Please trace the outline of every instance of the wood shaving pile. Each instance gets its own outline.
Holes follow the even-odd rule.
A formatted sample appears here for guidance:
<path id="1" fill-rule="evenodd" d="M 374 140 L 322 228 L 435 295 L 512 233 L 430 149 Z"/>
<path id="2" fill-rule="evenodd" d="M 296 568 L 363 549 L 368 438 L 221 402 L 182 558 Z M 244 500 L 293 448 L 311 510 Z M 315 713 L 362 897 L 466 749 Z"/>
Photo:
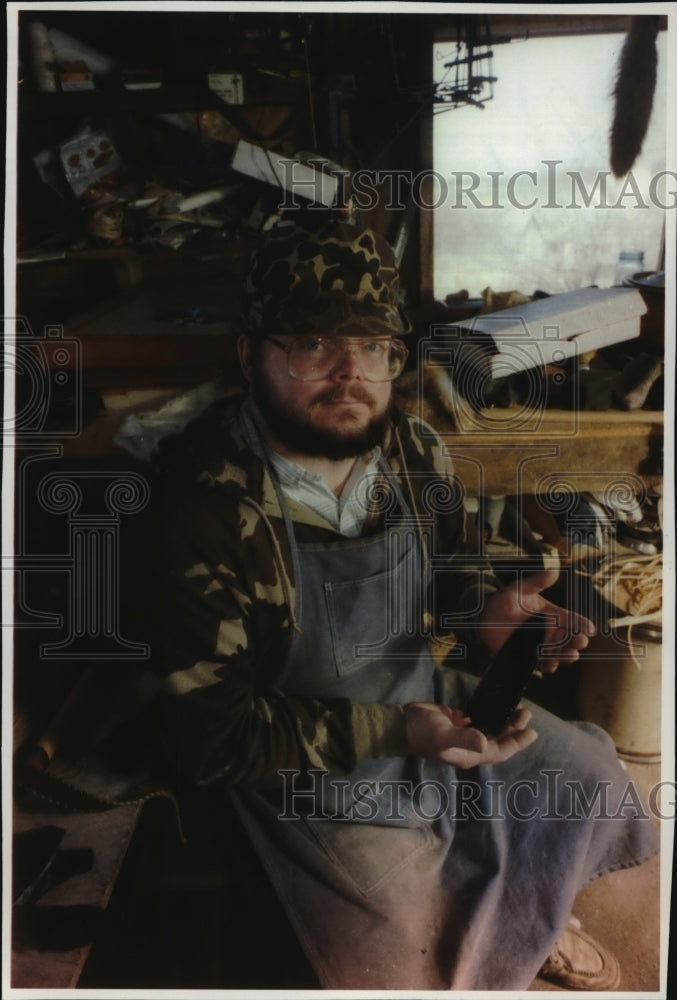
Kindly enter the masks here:
<path id="1" fill-rule="evenodd" d="M 592 575 L 592 580 L 597 589 L 607 599 L 625 612 L 625 616 L 609 620 L 612 627 L 622 627 L 648 622 L 660 623 L 662 619 L 662 585 L 663 579 L 662 554 L 644 556 L 640 555 L 629 558 L 625 556 L 615 557 L 602 563 L 598 570 Z"/>

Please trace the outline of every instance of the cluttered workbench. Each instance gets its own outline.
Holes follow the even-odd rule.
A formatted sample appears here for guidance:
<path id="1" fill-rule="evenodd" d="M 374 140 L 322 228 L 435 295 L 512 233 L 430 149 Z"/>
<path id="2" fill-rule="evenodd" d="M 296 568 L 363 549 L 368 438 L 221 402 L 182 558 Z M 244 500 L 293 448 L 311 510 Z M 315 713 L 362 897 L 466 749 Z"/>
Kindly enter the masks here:
<path id="1" fill-rule="evenodd" d="M 601 352 L 629 348 L 621 357 L 626 372 L 602 370 L 593 386 L 598 403 L 588 387 L 589 363 L 583 372 L 579 356 L 563 355 L 571 341 L 550 336 L 548 359 L 541 358 L 543 325 L 558 331 L 564 322 L 553 307 L 556 323 L 540 319 L 527 330 L 535 334 L 536 364 L 520 369 L 529 339 L 506 339 L 504 352 L 481 357 L 473 369 L 478 350 L 474 326 L 427 326 L 410 347 L 412 365 L 396 386 L 400 404 L 427 420 L 445 441 L 468 495 L 513 495 L 558 489 L 572 491 L 605 489 L 614 477 L 630 475 L 639 488 L 657 486 L 661 480 L 663 413 L 655 403 L 662 365 L 658 354 L 651 355 L 653 381 L 645 377 L 630 403 L 621 394 L 627 391 L 628 358 L 642 350 L 641 339 L 603 346 Z M 69 428 L 61 441 L 65 456 L 87 458 L 134 451 L 140 446 L 129 423 L 156 432 L 166 418 L 169 431 L 181 398 L 208 401 L 228 386 L 228 372 L 236 378 L 237 303 L 226 284 L 192 278 L 189 282 L 149 283 L 65 322 L 60 336 L 35 340 L 41 363 L 57 374 L 65 345 L 76 347 L 79 370 L 72 370 L 71 386 L 77 386 L 80 424 Z M 605 307 L 610 292 L 619 292 L 634 312 L 629 332 L 639 335 L 642 304 L 638 292 L 594 289 L 593 305 Z M 496 387 L 510 386 L 512 378 L 521 379 L 518 395 L 497 397 Z M 492 358 L 497 377 L 487 374 L 487 357 Z M 498 321 L 505 314 L 500 312 L 479 319 Z M 559 295 L 547 300 L 556 305 L 570 297 Z M 471 358 L 459 372 L 459 361 L 466 352 Z M 530 323 L 528 307 L 520 312 Z M 586 361 L 595 351 L 585 350 Z M 60 440 L 57 426 L 52 438 Z"/>

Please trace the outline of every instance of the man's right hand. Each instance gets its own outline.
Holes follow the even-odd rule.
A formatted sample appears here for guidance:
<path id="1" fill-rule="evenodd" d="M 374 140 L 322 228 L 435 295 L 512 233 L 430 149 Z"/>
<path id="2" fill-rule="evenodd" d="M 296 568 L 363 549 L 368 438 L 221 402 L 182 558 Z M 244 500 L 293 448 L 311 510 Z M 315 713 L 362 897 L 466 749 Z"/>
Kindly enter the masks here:
<path id="1" fill-rule="evenodd" d="M 432 703 L 411 703 L 404 706 L 405 730 L 410 754 L 450 764 L 463 770 L 483 764 L 493 764 L 506 760 L 535 741 L 538 735 L 533 729 L 526 728 L 532 714 L 524 707 L 518 707 L 510 723 L 498 737 L 489 739 L 483 733 L 469 725 L 469 720 L 460 710 Z"/>

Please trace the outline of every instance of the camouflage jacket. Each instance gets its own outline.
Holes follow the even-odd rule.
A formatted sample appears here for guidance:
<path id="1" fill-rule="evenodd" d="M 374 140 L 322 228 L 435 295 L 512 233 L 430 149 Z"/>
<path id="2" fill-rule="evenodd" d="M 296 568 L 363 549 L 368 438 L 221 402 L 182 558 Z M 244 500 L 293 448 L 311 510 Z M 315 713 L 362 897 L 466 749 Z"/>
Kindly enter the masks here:
<path id="1" fill-rule="evenodd" d="M 158 467 L 162 498 L 157 517 L 157 580 L 163 595 L 153 649 L 153 672 L 144 676 L 143 696 L 154 703 L 171 767 L 201 785 L 223 780 L 229 784 L 271 787 L 279 783 L 278 768 L 317 768 L 347 774 L 358 760 L 406 754 L 401 705 L 288 697 L 277 687 L 294 627 L 295 587 L 290 543 L 269 468 L 254 455 L 243 439 L 236 417 L 238 401 L 231 399 L 217 401 L 167 446 Z M 439 590 L 446 593 L 445 606 L 476 606 L 478 587 L 494 587 L 493 579 L 478 580 L 476 560 L 473 569 L 458 567 L 459 556 L 470 551 L 460 489 L 441 443 L 429 427 L 409 415 L 397 415 L 383 451 L 413 510 L 422 511 L 431 496 L 437 496 L 435 551 L 449 554 L 450 576 Z M 337 534 L 318 514 L 292 503 L 288 506 L 299 541 L 336 540 Z M 364 531 L 376 530 L 373 519 Z"/>

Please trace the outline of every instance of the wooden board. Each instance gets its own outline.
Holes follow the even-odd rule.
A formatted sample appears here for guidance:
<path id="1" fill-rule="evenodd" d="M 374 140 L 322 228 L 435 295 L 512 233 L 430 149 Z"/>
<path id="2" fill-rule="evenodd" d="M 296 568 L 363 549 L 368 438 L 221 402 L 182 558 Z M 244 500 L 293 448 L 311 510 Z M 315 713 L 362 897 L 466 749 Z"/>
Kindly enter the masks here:
<path id="1" fill-rule="evenodd" d="M 215 376 L 226 366 L 235 362 L 238 325 L 239 285 L 228 282 L 225 277 L 221 281 L 157 282 L 104 303 L 84 315 L 75 317 L 63 325 L 63 340 L 77 340 L 79 347 L 79 362 L 84 385 L 94 387 L 121 386 L 163 386 L 195 383 Z M 50 367 L 63 367 L 58 355 L 64 343 L 60 336 L 36 340 L 36 345 Z M 198 321 L 190 321 L 190 310 L 197 310 Z"/>
<path id="2" fill-rule="evenodd" d="M 93 852 L 94 862 L 90 871 L 72 877 L 60 885 L 56 885 L 42 896 L 37 905 L 52 906 L 69 906 L 82 905 L 106 909 L 141 813 L 142 805 L 121 806 L 102 813 L 41 813 L 17 810 L 14 819 L 14 833 L 51 825 L 59 826 L 65 831 L 59 850 L 90 848 Z M 17 989 L 70 989 L 76 986 L 91 946 L 86 944 L 73 948 L 53 951 L 13 947 L 11 963 L 11 986 Z"/>

